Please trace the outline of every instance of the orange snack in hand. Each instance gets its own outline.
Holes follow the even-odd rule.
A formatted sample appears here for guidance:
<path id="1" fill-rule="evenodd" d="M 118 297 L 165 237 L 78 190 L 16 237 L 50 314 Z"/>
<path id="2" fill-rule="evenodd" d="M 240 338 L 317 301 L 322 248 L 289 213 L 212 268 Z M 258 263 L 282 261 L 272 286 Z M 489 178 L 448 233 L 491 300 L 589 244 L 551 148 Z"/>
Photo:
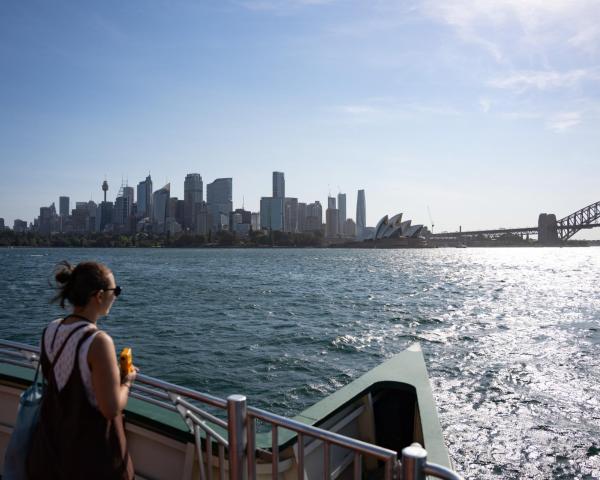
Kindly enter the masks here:
<path id="1" fill-rule="evenodd" d="M 128 347 L 124 347 L 120 354 L 119 361 L 121 376 L 123 378 L 134 371 L 132 356 L 132 350 Z"/>

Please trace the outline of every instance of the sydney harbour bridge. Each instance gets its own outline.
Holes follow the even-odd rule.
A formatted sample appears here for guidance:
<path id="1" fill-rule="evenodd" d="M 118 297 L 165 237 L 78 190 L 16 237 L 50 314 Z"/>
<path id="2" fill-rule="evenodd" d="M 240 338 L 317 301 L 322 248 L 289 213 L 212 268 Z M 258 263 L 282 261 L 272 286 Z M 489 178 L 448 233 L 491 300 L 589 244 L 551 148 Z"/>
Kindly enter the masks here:
<path id="1" fill-rule="evenodd" d="M 507 236 L 520 237 L 525 240 L 537 235 L 538 243 L 548 245 L 559 244 L 568 240 L 580 230 L 600 227 L 600 202 L 596 202 L 578 210 L 563 218 L 557 220 L 556 215 L 543 213 L 539 215 L 537 226 L 520 228 L 511 228 L 490 230 L 448 232 L 431 234 L 430 238 L 441 241 L 456 242 L 465 242 L 470 240 L 487 239 L 496 239 Z"/>

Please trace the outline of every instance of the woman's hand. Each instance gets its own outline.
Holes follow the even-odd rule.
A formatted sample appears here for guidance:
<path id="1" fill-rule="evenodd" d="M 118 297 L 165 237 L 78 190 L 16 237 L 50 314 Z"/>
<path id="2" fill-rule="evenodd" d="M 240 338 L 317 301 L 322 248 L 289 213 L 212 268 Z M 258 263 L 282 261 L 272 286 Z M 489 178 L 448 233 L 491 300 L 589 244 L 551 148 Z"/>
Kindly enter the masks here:
<path id="1" fill-rule="evenodd" d="M 127 386 L 127 387 L 131 388 L 137 376 L 138 371 L 139 373 L 139 368 L 133 366 L 133 370 L 130 372 L 124 377 L 123 377 L 121 382 L 122 384 Z"/>

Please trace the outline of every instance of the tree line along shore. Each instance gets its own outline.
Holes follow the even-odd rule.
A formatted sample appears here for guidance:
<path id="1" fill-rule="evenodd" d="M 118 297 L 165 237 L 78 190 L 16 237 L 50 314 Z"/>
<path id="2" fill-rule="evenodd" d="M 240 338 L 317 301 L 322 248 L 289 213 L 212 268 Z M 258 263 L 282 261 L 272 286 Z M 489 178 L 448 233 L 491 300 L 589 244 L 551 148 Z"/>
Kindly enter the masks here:
<path id="1" fill-rule="evenodd" d="M 6 230 L 0 233 L 0 247 L 85 248 L 191 248 L 236 247 L 261 248 L 272 247 L 298 247 L 387 248 L 423 248 L 452 247 L 457 245 L 451 242 L 441 242 L 433 240 L 413 242 L 400 241 L 394 242 L 374 241 L 353 242 L 341 239 L 333 240 L 325 238 L 320 231 L 305 233 L 287 233 L 279 231 L 252 231 L 246 236 L 241 237 L 232 232 L 224 230 L 206 235 L 179 233 L 175 235 L 140 233 L 130 235 L 105 233 L 79 234 L 67 233 L 41 234 L 37 232 L 17 232 Z M 500 241 L 485 241 L 480 239 L 472 242 L 465 242 L 467 247 L 535 247 L 538 243 L 530 240 L 526 241 L 519 238 L 507 238 Z M 570 240 L 562 246 L 600 246 L 600 240 Z"/>
<path id="2" fill-rule="evenodd" d="M 182 233 L 176 235 L 139 233 L 130 235 L 105 233 L 77 234 L 58 233 L 46 235 L 35 232 L 16 233 L 12 231 L 0 232 L 0 247 L 52 247 L 125 248 L 129 247 L 148 248 L 156 247 L 175 248 L 222 247 L 226 246 L 255 247 L 285 246 L 294 247 L 319 247 L 325 245 L 322 232 L 300 233 L 287 233 L 276 231 L 266 233 L 262 231 L 251 231 L 248 236 L 240 237 L 232 232 L 224 230 L 206 235 Z"/>

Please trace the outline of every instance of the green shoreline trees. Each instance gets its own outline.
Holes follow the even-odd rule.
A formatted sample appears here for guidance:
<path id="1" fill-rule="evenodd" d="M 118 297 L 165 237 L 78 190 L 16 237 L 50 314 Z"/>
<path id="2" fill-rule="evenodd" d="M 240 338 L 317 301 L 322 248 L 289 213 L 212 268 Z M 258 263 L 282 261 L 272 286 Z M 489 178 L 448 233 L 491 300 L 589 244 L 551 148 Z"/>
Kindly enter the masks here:
<path id="1" fill-rule="evenodd" d="M 285 247 L 316 247 L 323 246 L 323 237 L 320 232 L 308 233 L 295 233 L 251 231 L 248 237 L 240 237 L 229 231 L 221 231 L 207 237 L 187 233 L 159 235 L 143 233 L 130 235 L 102 233 L 86 234 L 87 235 L 60 233 L 44 235 L 35 232 L 16 233 L 8 229 L 0 233 L 0 247 L 48 247 L 67 248 L 71 247 L 88 248 L 126 248 L 130 247 L 147 248 L 157 247 L 168 248 L 230 247 L 269 247 L 274 246 Z"/>

